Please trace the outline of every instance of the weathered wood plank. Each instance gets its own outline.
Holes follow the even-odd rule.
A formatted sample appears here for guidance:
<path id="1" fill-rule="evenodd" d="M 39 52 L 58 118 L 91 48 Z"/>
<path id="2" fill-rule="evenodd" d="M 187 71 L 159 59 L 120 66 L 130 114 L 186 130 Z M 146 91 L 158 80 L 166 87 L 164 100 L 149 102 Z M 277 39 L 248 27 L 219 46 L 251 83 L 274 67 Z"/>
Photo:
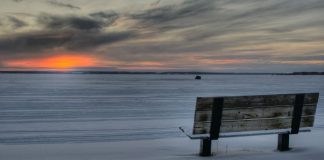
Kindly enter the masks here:
<path id="1" fill-rule="evenodd" d="M 196 111 L 202 111 L 206 110 L 210 111 L 212 110 L 213 100 L 214 98 L 197 97 L 196 104 Z"/>
<path id="2" fill-rule="evenodd" d="M 304 104 L 304 105 L 307 104 L 317 104 L 318 103 L 319 93 L 307 93 L 306 95 L 305 93 Z"/>
<path id="3" fill-rule="evenodd" d="M 231 120 L 250 119 L 271 118 L 286 117 L 291 117 L 293 108 L 291 107 L 293 106 L 285 106 L 283 107 L 277 107 L 257 108 L 249 108 L 233 109 L 223 110 L 222 120 Z M 195 122 L 206 121 L 211 121 L 211 112 L 209 111 L 197 111 L 195 115 Z"/>
<path id="4" fill-rule="evenodd" d="M 257 108 L 249 108 L 229 109 L 224 109 L 223 111 L 222 120 L 233 120 L 250 119 L 271 118 L 287 118 L 292 117 L 293 107 L 294 106 L 275 106 L 273 107 L 269 107 L 261 108 L 263 107 Z M 195 116 L 195 122 L 210 122 L 211 120 L 211 111 L 210 111 L 204 110 L 206 111 L 196 111 Z M 315 115 L 316 105 L 305 105 L 302 112 L 302 116 L 308 116 Z"/>
<path id="5" fill-rule="evenodd" d="M 316 109 L 317 105 L 315 104 L 316 105 L 312 104 L 314 105 L 304 105 L 303 107 L 302 116 L 306 116 L 315 115 L 316 113 Z"/>
<path id="6" fill-rule="evenodd" d="M 229 108 L 245 108 L 264 107 L 275 106 L 290 105 L 294 105 L 295 99 L 296 94 L 280 94 L 276 95 L 268 95 L 246 96 L 240 96 L 224 97 L 224 109 Z M 214 97 L 198 97 L 197 99 L 196 106 L 196 110 L 198 111 L 211 110 L 213 102 Z M 318 100 L 319 93 L 306 93 L 305 95 L 304 104 L 317 104 Z"/>
<path id="7" fill-rule="evenodd" d="M 224 108 L 243 108 L 259 106 L 266 106 L 285 105 L 293 105 L 295 100 L 295 95 L 267 95 L 265 96 L 252 96 L 232 97 L 225 97 L 224 100 Z"/>
<path id="8" fill-rule="evenodd" d="M 273 119 L 262 119 L 242 120 L 224 120 L 222 123 L 220 130 L 221 133 L 231 132 L 250 131 L 266 130 L 281 129 L 291 128 L 291 124 L 292 118 L 277 118 Z M 193 134 L 208 134 L 210 129 L 210 122 L 194 122 Z M 305 127 L 312 127 L 314 122 L 314 116 L 309 116 L 305 117 L 301 118 L 300 128 Z"/>

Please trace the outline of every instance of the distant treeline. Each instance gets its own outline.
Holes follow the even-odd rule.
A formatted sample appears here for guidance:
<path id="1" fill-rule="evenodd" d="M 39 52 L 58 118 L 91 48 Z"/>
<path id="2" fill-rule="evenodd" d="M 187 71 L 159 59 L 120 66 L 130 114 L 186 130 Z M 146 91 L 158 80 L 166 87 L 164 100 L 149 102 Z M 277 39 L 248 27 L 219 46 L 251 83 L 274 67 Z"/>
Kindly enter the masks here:
<path id="1" fill-rule="evenodd" d="M 0 73 L 7 73 L 16 74 L 20 73 L 27 74 L 172 74 L 191 75 L 324 75 L 324 72 L 302 72 L 282 73 L 248 73 L 228 72 L 146 72 L 118 71 L 0 71 Z"/>
<path id="2" fill-rule="evenodd" d="M 293 75 L 324 75 L 324 72 L 292 72 L 294 73 L 290 73 Z"/>

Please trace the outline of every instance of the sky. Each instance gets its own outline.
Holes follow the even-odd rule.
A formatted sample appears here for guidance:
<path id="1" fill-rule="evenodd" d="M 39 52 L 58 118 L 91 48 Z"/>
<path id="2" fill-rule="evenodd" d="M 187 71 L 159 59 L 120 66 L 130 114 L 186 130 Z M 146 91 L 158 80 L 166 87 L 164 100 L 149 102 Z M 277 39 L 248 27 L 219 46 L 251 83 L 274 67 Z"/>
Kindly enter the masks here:
<path id="1" fill-rule="evenodd" d="M 88 70 L 111 71 L 196 71 L 219 72 L 287 72 L 310 71 L 324 71 L 324 0 L 318 0 L 90 0 L 1 0 L 0 11 L 0 70 Z"/>

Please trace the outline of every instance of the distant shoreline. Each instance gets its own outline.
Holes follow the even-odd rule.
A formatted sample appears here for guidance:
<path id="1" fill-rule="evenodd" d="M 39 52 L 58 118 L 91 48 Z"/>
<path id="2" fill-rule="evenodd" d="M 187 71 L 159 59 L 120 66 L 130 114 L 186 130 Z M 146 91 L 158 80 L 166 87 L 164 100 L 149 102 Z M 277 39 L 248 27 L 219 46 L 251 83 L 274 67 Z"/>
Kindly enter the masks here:
<path id="1" fill-rule="evenodd" d="M 240 73 L 236 72 L 147 72 L 133 71 L 135 72 L 127 71 L 0 71 L 0 75 L 1 73 L 10 74 L 149 74 L 170 75 L 324 75 L 324 72 L 300 72 L 282 73 L 248 73 L 244 72 Z"/>

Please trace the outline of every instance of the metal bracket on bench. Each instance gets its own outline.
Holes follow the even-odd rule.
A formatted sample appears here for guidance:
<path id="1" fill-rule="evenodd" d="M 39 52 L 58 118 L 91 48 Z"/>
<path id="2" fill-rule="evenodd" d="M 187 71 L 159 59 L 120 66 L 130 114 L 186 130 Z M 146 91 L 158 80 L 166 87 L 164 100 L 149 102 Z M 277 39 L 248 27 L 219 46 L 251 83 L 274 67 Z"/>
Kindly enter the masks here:
<path id="1" fill-rule="evenodd" d="M 291 134 L 297 134 L 299 131 L 301 119 L 302 112 L 304 101 L 305 94 L 297 94 L 295 98 L 295 102 L 293 111 L 293 115 L 291 127 Z"/>

